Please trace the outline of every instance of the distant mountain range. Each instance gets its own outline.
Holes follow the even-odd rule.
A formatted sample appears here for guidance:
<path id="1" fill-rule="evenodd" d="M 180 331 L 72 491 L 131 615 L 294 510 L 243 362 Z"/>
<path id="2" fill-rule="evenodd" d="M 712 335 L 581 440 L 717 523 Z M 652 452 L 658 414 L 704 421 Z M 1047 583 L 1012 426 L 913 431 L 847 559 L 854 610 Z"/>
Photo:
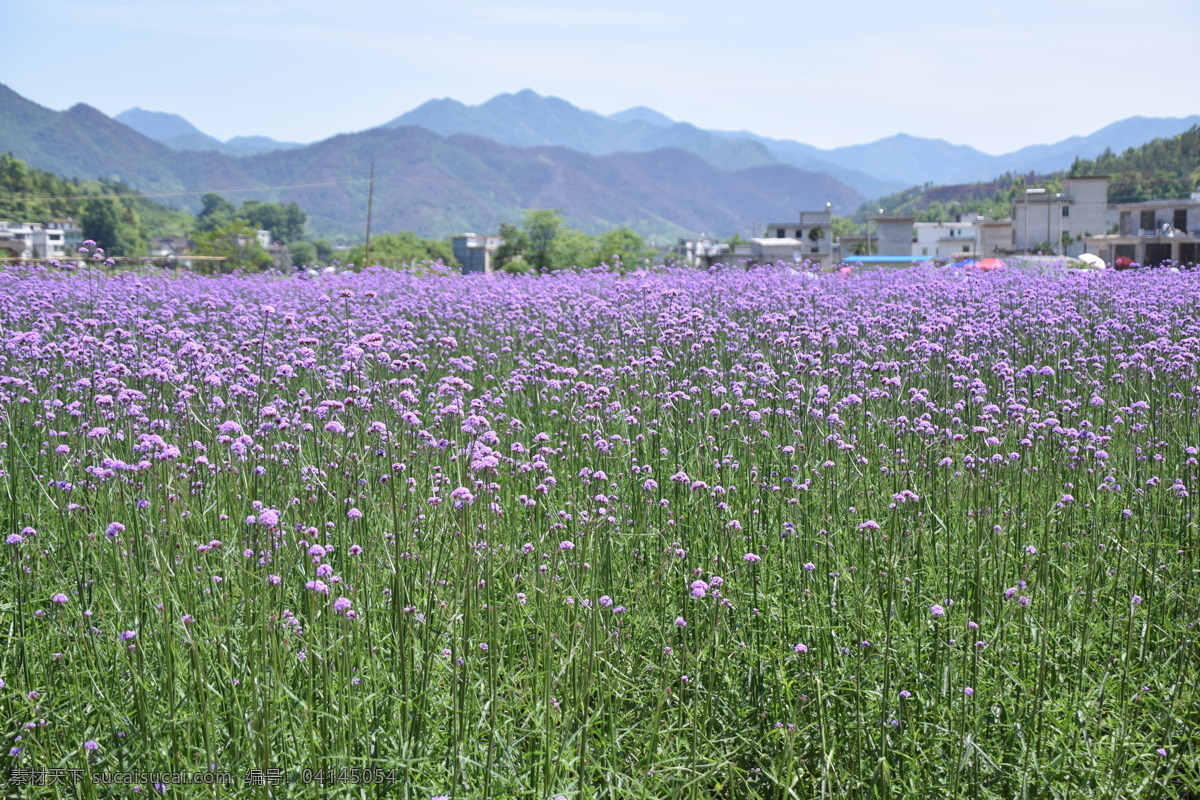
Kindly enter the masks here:
<path id="1" fill-rule="evenodd" d="M 677 122 L 651 109 L 638 107 L 608 117 L 579 108 L 560 98 L 542 96 L 528 89 L 514 94 L 501 94 L 478 106 L 467 106 L 454 99 L 432 100 L 384 124 L 386 128 L 414 124 L 443 135 L 472 134 L 513 146 L 557 145 L 597 155 L 625 152 L 644 152 L 665 148 L 678 148 L 695 154 L 719 169 L 732 170 L 776 164 L 789 164 L 807 170 L 827 173 L 866 197 L 898 189 L 901 185 L 819 157 L 820 151 L 804 144 L 814 155 L 803 157 L 772 148 L 771 140 L 747 134 L 733 135 L 707 131 L 687 123 Z"/>
<path id="2" fill-rule="evenodd" d="M 526 90 L 513 94 L 503 94 L 475 107 L 450 99 L 432 100 L 390 121 L 386 126 L 419 125 L 443 135 L 469 133 L 517 146 L 557 145 L 596 154 L 674 147 L 693 152 L 723 170 L 780 163 L 828 173 L 868 198 L 925 183 L 942 184 L 987 180 L 1006 172 L 1043 174 L 1068 168 L 1076 156 L 1091 158 L 1110 148 L 1117 152 L 1158 138 L 1174 136 L 1200 123 L 1200 115 L 1183 118 L 1127 118 L 1086 136 L 1076 136 L 1054 144 L 1031 146 L 995 157 L 968 146 L 900 134 L 869 143 L 824 150 L 798 141 L 767 138 L 747 131 L 710 131 L 676 121 L 650 108 L 636 107 L 608 116 L 582 110 L 563 100 Z"/>
<path id="3" fill-rule="evenodd" d="M 278 141 L 266 136 L 244 136 L 234 137 L 224 142 L 201 131 L 181 116 L 172 113 L 149 111 L 138 108 L 133 108 L 118 114 L 112 118 L 149 138 L 160 142 L 173 150 L 186 150 L 216 152 L 237 156 L 250 155 L 284 149 L 291 149 L 304 146 L 299 143 Z"/>
<path id="4" fill-rule="evenodd" d="M 420 126 L 444 136 L 468 134 L 519 147 L 560 146 L 595 155 L 649 151 L 672 147 L 694 153 L 722 171 L 774 164 L 789 164 L 805 170 L 827 173 L 868 198 L 927 183 L 946 184 L 988 180 L 1006 172 L 1044 174 L 1068 168 L 1075 157 L 1094 158 L 1108 148 L 1118 153 L 1151 140 L 1176 135 L 1200 123 L 1200 114 L 1184 118 L 1132 117 L 1112 124 L 1086 136 L 1075 136 L 1054 144 L 1033 145 L 996 157 L 970 147 L 901 133 L 871 143 L 824 149 L 797 141 L 764 137 L 745 130 L 729 131 L 704 130 L 641 105 L 609 116 L 579 108 L 561 98 L 542 96 L 528 89 L 512 94 L 502 94 L 474 107 L 449 98 L 432 100 L 385 123 L 383 127 Z M 114 117 L 146 136 L 175 149 L 209 150 L 239 155 L 300 146 L 263 137 L 238 137 L 224 143 L 199 131 L 179 115 L 131 109 Z"/>
<path id="5" fill-rule="evenodd" d="M 144 192 L 189 192 L 220 189 L 234 201 L 251 198 L 299 203 L 309 214 L 309 233 L 360 239 L 365 225 L 368 172 L 375 163 L 374 231 L 412 230 L 423 236 L 441 236 L 469 230 L 492 231 L 503 221 L 516 221 L 527 208 L 561 208 L 570 223 L 590 233 L 625 225 L 651 237 L 704 232 L 728 236 L 752 222 L 794 218 L 798 209 L 822 208 L 829 201 L 837 213 L 849 213 L 866 198 L 827 175 L 778 164 L 721 171 L 697 155 L 676 148 L 598 156 L 560 147 L 514 147 L 467 135 L 442 136 L 417 126 L 387 127 L 336 136 L 311 145 L 246 156 L 172 149 L 82 103 L 62 112 L 46 109 L 0 85 L 0 148 L 36 167 L 69 177 L 117 177 Z M 185 198 L 194 209 L 199 199 L 193 194 Z M 247 193 L 229 190 L 269 187 Z"/>
<path id="6" fill-rule="evenodd" d="M 592 232 L 623 224 L 654 237 L 705 231 L 722 235 L 746 230 L 751 223 L 792 219 L 799 209 L 818 209 L 830 202 L 835 213 L 848 214 L 866 199 L 909 186 L 987 180 L 1005 172 L 1042 174 L 1068 168 L 1075 157 L 1093 157 L 1110 148 L 1118 152 L 1156 138 L 1175 135 L 1200 122 L 1200 115 L 1182 119 L 1130 117 L 1091 134 L 994 157 L 967 146 L 900 134 L 871 143 L 823 150 L 797 141 L 766 138 L 747 131 L 712 131 L 674 120 L 651 108 L 637 107 L 606 116 L 524 89 L 471 107 L 451 99 L 432 100 L 376 128 L 305 145 L 252 136 L 219 141 L 176 114 L 131 109 L 111 118 L 82 103 L 62 113 L 43 108 L 0 84 L 0 146 L 33 166 L 70 177 L 118 176 L 141 191 L 153 192 L 276 188 L 228 196 L 299 202 L 310 214 L 310 232 L 357 238 L 365 221 L 366 182 L 343 182 L 365 176 L 375 162 L 377 230 L 410 229 L 429 237 L 467 230 L 492 230 L 501 221 L 518 219 L 523 208 L 562 207 L 572 224 Z M 180 201 L 194 208 L 198 201 L 189 195 Z"/>

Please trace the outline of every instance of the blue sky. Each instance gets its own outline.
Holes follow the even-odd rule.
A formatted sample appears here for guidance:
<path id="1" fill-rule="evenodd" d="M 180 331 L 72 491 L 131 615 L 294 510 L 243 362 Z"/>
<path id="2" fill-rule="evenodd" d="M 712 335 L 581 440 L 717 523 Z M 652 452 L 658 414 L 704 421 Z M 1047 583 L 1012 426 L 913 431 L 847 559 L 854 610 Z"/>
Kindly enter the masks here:
<path id="1" fill-rule="evenodd" d="M 1200 29 L 1200 1 L 1163 0 L 1141 7 L 1127 0 L 963 0 L 684 1 L 528 2 L 340 0 L 336 3 L 311 0 L 10 0 L 6 7 L 4 56 L 0 82 L 39 104 L 60 110 L 83 101 L 111 115 L 133 106 L 177 113 L 217 138 L 257 134 L 304 143 L 381 124 L 433 97 L 451 97 L 475 105 L 497 94 L 530 88 L 606 114 L 641 104 L 705 128 L 742 129 L 827 147 L 866 142 L 901 132 L 966 144 L 994 154 L 1087 133 L 1127 116 L 1185 116 L 1200 112 L 1194 32 Z"/>

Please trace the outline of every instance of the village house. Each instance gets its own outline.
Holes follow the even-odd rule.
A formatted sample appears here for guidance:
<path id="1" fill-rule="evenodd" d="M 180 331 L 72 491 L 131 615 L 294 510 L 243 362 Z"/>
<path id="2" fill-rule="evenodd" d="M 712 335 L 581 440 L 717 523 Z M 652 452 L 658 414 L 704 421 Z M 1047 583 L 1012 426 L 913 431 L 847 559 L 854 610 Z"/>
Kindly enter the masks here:
<path id="1" fill-rule="evenodd" d="M 1126 266 L 1134 263 L 1155 266 L 1167 261 L 1193 265 L 1200 260 L 1200 188 L 1188 198 L 1122 203 L 1115 206 L 1117 220 L 1117 233 L 1086 236 L 1084 240 L 1087 251 L 1096 254 L 1113 266 Z"/>
<path id="2" fill-rule="evenodd" d="M 73 257 L 82 243 L 82 230 L 75 221 L 67 219 L 44 223 L 0 221 L 0 249 L 13 254 L 7 257 L 24 260 L 39 259 L 60 259 Z"/>

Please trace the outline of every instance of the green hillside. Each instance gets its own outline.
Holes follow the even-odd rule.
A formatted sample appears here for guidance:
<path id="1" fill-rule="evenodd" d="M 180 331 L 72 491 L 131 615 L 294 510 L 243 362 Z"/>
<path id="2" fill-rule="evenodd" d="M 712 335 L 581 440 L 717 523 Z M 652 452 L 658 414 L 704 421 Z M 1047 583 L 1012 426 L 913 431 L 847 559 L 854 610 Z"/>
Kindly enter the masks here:
<path id="1" fill-rule="evenodd" d="M 1152 199 L 1186 197 L 1200 186 L 1200 126 L 1196 126 L 1177 136 L 1154 140 L 1138 147 L 1128 149 L 1118 156 L 1108 149 L 1095 159 L 1076 159 L 1068 173 L 1072 176 L 1106 175 L 1110 176 L 1109 193 L 1110 202 L 1135 202 Z"/>
<path id="2" fill-rule="evenodd" d="M 1200 126 L 1196 126 L 1176 136 L 1157 139 L 1137 147 L 1129 148 L 1119 155 L 1107 150 L 1095 159 L 1076 158 L 1069 171 L 1046 174 L 1019 175 L 1007 173 L 991 181 L 947 186 L 924 185 L 897 192 L 862 205 L 851 218 L 860 223 L 883 208 L 886 215 L 912 215 L 918 221 L 945 221 L 959 214 L 978 214 L 996 218 L 1009 216 L 1013 199 L 1020 197 L 1027 186 L 1045 187 L 1051 191 L 1061 191 L 1063 177 L 1110 176 L 1108 202 L 1136 202 L 1153 199 L 1186 197 L 1200 186 Z"/>
<path id="3" fill-rule="evenodd" d="M 869 216 L 875 216 L 881 207 L 886 215 L 911 216 L 918 222 L 939 222 L 954 219 L 957 214 L 987 216 L 991 218 L 1003 218 L 1009 216 L 1013 199 L 1022 195 L 1027 186 L 1044 186 L 1051 189 L 1061 189 L 1061 175 L 1016 175 L 1007 173 L 990 181 L 944 186 L 925 185 L 900 191 L 862 205 L 851 218 L 862 223 Z"/>
<path id="4" fill-rule="evenodd" d="M 111 225 L 117 229 L 108 236 L 113 255 L 142 255 L 150 238 L 156 236 L 184 236 L 194 227 L 194 218 L 188 213 L 172 209 L 141 196 L 129 186 L 118 179 L 74 180 L 66 179 L 49 172 L 33 168 L 8 153 L 1 153 L 0 158 L 0 219 L 16 222 L 47 222 L 70 219 L 82 224 L 86 236 L 97 233 L 89 228 Z"/>

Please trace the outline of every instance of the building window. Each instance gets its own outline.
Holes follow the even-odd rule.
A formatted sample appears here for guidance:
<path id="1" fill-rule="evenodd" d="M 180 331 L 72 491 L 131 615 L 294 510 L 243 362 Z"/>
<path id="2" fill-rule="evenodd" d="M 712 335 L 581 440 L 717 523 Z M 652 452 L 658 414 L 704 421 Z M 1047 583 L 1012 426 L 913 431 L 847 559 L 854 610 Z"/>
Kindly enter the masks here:
<path id="1" fill-rule="evenodd" d="M 780 228 L 776 230 L 777 238 L 785 238 L 785 229 Z"/>
<path id="2" fill-rule="evenodd" d="M 1061 217 L 1069 217 L 1070 210 L 1069 206 L 1063 205 L 1061 212 Z"/>
<path id="3" fill-rule="evenodd" d="M 1147 210 L 1140 213 L 1140 227 L 1142 230 L 1149 231 L 1156 228 L 1155 213 L 1153 210 Z"/>
<path id="4" fill-rule="evenodd" d="M 1181 231 L 1187 231 L 1187 209 L 1175 209 L 1174 214 L 1173 227 Z"/>
<path id="5" fill-rule="evenodd" d="M 795 238 L 797 239 L 801 239 L 803 238 L 803 234 L 802 230 L 798 229 L 795 232 Z"/>

